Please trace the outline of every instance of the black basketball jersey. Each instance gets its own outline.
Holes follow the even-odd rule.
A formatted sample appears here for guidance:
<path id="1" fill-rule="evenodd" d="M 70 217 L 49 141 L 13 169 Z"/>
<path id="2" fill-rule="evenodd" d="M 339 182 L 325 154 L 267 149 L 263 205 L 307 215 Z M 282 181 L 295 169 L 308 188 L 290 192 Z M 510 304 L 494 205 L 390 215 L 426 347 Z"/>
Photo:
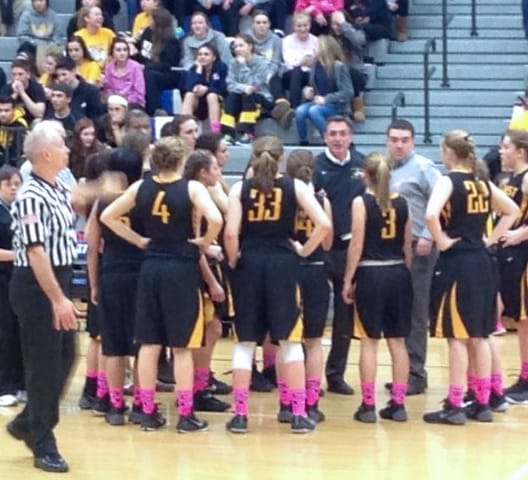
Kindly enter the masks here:
<path id="1" fill-rule="evenodd" d="M 296 212 L 294 233 L 293 234 L 293 239 L 298 241 L 302 244 L 306 243 L 313 231 L 315 227 L 314 223 L 302 209 L 298 208 Z M 323 250 L 320 245 L 311 255 L 302 260 L 309 262 L 316 261 L 324 261 L 324 255 Z M 324 197 L 318 193 L 315 193 L 315 197 L 319 204 L 324 208 Z"/>
<path id="2" fill-rule="evenodd" d="M 525 175 L 528 173 L 528 168 L 522 172 L 516 175 L 513 175 L 508 182 L 502 189 L 520 208 L 520 217 L 516 221 L 511 229 L 515 229 L 522 225 L 528 224 L 528 200 L 522 191 L 522 186 Z"/>
<path id="3" fill-rule="evenodd" d="M 270 193 L 263 193 L 254 187 L 253 179 L 243 181 L 240 197 L 243 211 L 241 235 L 241 249 L 275 247 L 293 249 L 288 239 L 293 238 L 295 219 L 297 207 L 294 184 L 294 180 L 286 175 L 275 179 L 273 187 Z"/>
<path id="4" fill-rule="evenodd" d="M 136 206 L 143 223 L 146 237 L 151 239 L 147 247 L 146 255 L 169 255 L 198 260 L 199 256 L 199 248 L 187 241 L 195 236 L 193 226 L 194 208 L 189 196 L 189 180 L 181 179 L 168 183 L 162 183 L 157 175 L 153 176 L 145 178 L 139 188 L 136 199 Z"/>
<path id="5" fill-rule="evenodd" d="M 391 206 L 387 211 L 383 212 L 377 202 L 375 196 L 369 193 L 362 194 L 362 196 L 366 211 L 366 219 L 364 245 L 361 260 L 403 260 L 404 256 L 403 247 L 404 247 L 405 227 L 409 216 L 407 203 L 404 198 L 395 193 L 391 194 Z"/>
<path id="6" fill-rule="evenodd" d="M 143 250 L 128 242 L 116 234 L 104 224 L 100 223 L 102 237 L 104 241 L 104 250 L 103 254 L 105 257 L 118 258 L 127 258 L 132 260 L 136 260 L 143 257 Z M 144 229 L 136 207 L 127 214 L 121 217 L 120 221 L 139 234 L 144 236 Z M 97 208 L 97 218 L 99 219 L 101 214 L 108 204 L 104 202 L 100 201 Z"/>
<path id="7" fill-rule="evenodd" d="M 474 248 L 483 247 L 483 237 L 486 227 L 486 223 L 491 210 L 491 191 L 487 181 L 477 180 L 472 172 L 452 171 L 448 175 L 452 182 L 453 186 L 452 194 L 441 212 L 441 226 L 448 236 L 452 238 L 461 237 L 460 241 L 455 244 L 452 249 Z"/>

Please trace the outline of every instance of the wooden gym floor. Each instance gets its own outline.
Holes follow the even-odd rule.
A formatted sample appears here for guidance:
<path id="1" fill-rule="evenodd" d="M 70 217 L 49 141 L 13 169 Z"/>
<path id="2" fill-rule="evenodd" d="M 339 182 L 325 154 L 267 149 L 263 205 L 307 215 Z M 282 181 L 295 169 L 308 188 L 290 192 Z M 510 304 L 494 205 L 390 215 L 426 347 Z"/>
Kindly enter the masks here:
<path id="1" fill-rule="evenodd" d="M 366 479 L 389 480 L 528 479 L 527 435 L 528 431 L 528 407 L 511 406 L 507 413 L 495 414 L 493 424 L 469 423 L 463 427 L 426 425 L 421 418 L 424 411 L 439 408 L 446 391 L 447 360 L 445 342 L 431 339 L 428 362 L 429 386 L 427 394 L 408 398 L 406 406 L 411 420 L 403 425 L 381 420 L 376 425 L 364 425 L 353 420 L 352 416 L 360 401 L 357 365 L 358 346 L 355 341 L 352 345 L 347 376 L 357 393 L 348 397 L 327 393 L 319 404 L 328 419 L 313 433 L 304 435 L 290 435 L 288 426 L 277 424 L 276 419 L 277 394 L 251 394 L 250 399 L 250 432 L 244 436 L 227 433 L 224 426 L 231 414 L 199 414 L 210 422 L 209 433 L 177 434 L 174 429 L 176 417 L 173 394 L 158 394 L 157 400 L 162 402 L 162 412 L 170 417 L 168 427 L 156 432 L 143 432 L 136 426 L 110 427 L 100 418 L 78 409 L 77 402 L 83 383 L 84 357 L 81 353 L 74 377 L 61 405 L 61 422 L 56 432 L 61 452 L 70 464 L 70 472 L 60 476 L 77 480 L 100 479 L 154 479 L 173 478 L 189 480 L 228 479 L 292 479 L 298 474 L 303 480 L 320 479 Z M 20 408 L 0 408 L 0 470 L 2 479 L 29 480 L 49 475 L 33 468 L 31 455 L 21 442 L 13 441 L 5 431 L 5 425 Z M 518 369 L 517 335 L 510 333 L 499 338 L 503 353 L 505 385 L 515 382 Z M 389 379 L 390 370 L 387 351 L 384 345 L 380 347 L 377 400 L 378 409 L 389 399 L 382 383 Z M 220 379 L 231 381 L 222 373 L 230 369 L 231 339 L 222 339 L 217 348 L 213 367 Z M 81 352 L 86 339 L 85 334 L 80 334 Z"/>

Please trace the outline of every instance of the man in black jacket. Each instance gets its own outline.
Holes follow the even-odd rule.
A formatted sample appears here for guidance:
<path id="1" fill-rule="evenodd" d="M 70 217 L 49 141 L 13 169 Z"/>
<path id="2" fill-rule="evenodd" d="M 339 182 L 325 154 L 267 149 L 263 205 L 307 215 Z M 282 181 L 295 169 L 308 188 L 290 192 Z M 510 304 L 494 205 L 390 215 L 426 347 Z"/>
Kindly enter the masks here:
<path id="1" fill-rule="evenodd" d="M 324 138 L 327 149 L 315 158 L 314 185 L 316 191 L 324 191 L 331 204 L 334 230 L 334 238 L 332 247 L 328 254 L 328 267 L 334 293 L 334 312 L 331 350 L 328 356 L 326 367 L 328 391 L 348 395 L 353 394 L 353 390 L 344 380 L 352 329 L 352 314 L 350 306 L 346 305 L 341 296 L 348 244 L 351 236 L 351 204 L 353 199 L 364 192 L 363 176 L 362 172 L 364 155 L 352 148 L 352 125 L 349 119 L 343 116 L 334 116 L 327 119 Z"/>
<path id="2" fill-rule="evenodd" d="M 76 67 L 75 62 L 70 58 L 65 56 L 58 60 L 56 69 L 57 75 L 57 80 L 68 85 L 73 89 L 73 93 L 70 106 L 73 116 L 78 119 L 83 117 L 87 117 L 95 121 L 105 112 L 105 108 L 101 102 L 100 91 L 96 86 L 86 82 L 82 77 L 76 75 L 75 71 Z"/>

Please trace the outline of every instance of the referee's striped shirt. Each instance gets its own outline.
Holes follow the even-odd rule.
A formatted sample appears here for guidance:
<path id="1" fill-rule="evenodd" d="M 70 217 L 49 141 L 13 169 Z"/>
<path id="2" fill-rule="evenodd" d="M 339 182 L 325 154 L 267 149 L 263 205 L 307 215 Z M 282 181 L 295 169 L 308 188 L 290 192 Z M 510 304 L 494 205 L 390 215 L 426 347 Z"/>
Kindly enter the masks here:
<path id="1" fill-rule="evenodd" d="M 27 248 L 34 245 L 42 245 L 50 259 L 53 267 L 71 266 L 76 256 L 76 237 L 74 227 L 74 214 L 70 200 L 70 189 L 58 179 L 54 186 L 32 173 L 30 177 L 24 182 L 12 206 L 13 224 L 13 246 L 15 254 L 14 267 L 30 267 L 27 255 Z"/>

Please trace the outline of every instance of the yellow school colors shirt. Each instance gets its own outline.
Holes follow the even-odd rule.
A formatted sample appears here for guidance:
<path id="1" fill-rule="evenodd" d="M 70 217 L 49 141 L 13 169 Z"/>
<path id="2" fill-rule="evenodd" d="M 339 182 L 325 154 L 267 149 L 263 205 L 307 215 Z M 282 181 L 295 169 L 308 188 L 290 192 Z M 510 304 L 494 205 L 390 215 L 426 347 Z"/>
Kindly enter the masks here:
<path id="1" fill-rule="evenodd" d="M 102 68 L 109 54 L 109 48 L 116 34 L 111 30 L 102 26 L 95 35 L 90 34 L 86 28 L 79 29 L 75 34 L 83 38 L 92 58 L 93 58 Z"/>

